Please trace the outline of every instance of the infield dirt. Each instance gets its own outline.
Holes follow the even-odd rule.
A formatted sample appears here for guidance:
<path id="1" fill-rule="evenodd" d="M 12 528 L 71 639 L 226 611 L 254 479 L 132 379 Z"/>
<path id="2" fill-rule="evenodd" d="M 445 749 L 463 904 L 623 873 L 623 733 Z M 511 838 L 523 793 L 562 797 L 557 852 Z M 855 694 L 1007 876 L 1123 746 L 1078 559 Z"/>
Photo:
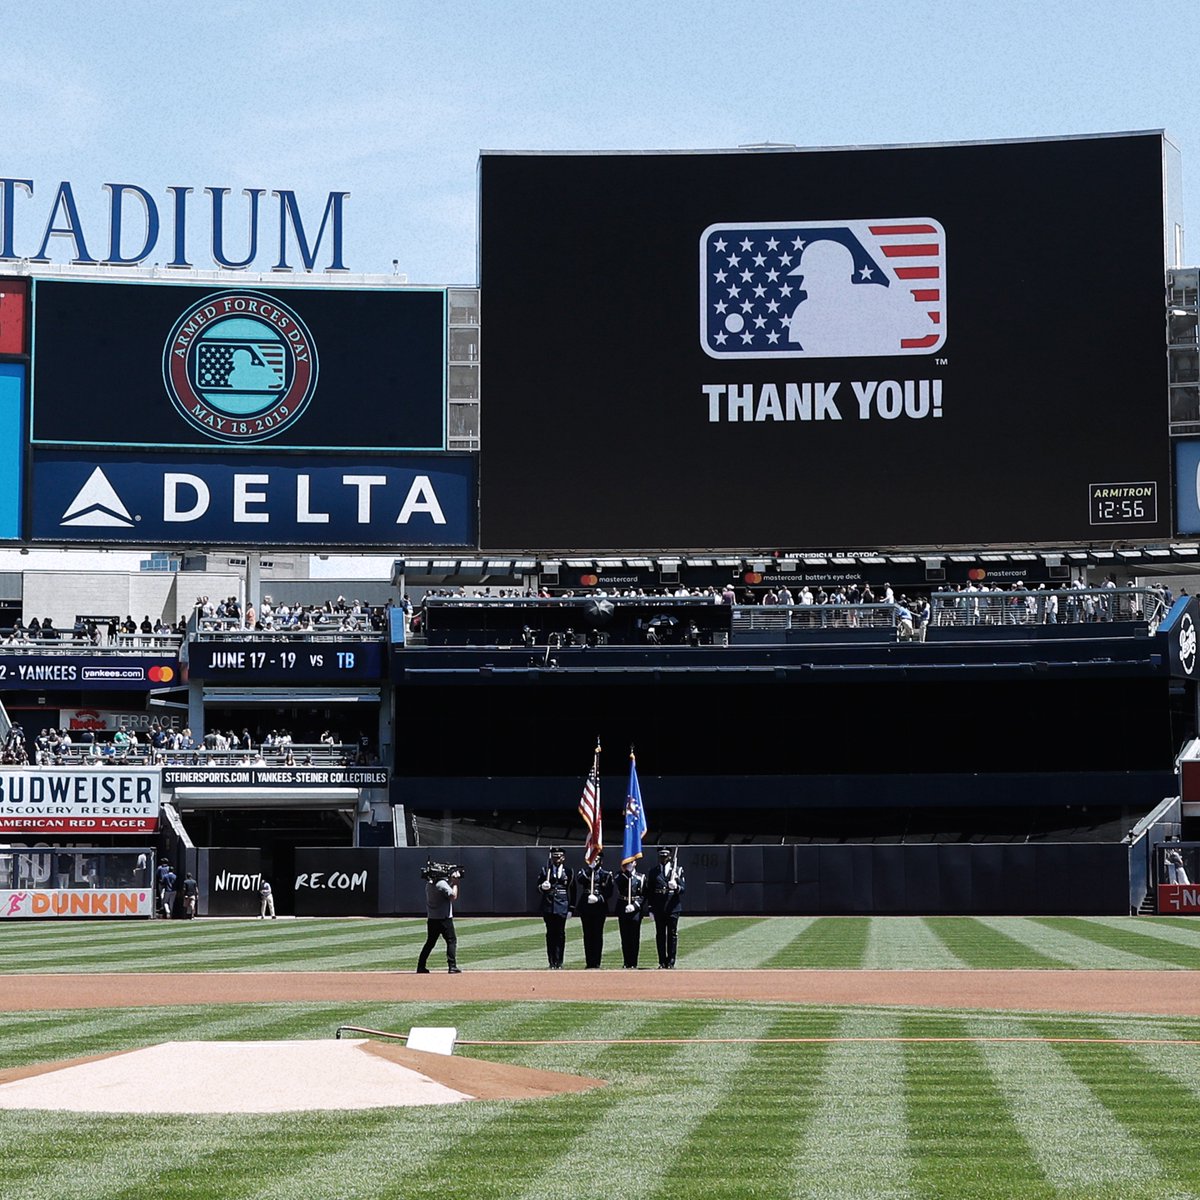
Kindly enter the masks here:
<path id="1" fill-rule="evenodd" d="M 1200 1016 L 1200 971 L 1064 971 L 1042 970 L 970 971 L 677 970 L 599 971 L 465 971 L 461 975 L 372 972 L 291 973 L 273 972 L 160 974 L 0 975 L 0 1008 L 12 1011 L 271 1002 L 413 1001 L 738 1001 L 1046 1011 L 1131 1013 Z"/>

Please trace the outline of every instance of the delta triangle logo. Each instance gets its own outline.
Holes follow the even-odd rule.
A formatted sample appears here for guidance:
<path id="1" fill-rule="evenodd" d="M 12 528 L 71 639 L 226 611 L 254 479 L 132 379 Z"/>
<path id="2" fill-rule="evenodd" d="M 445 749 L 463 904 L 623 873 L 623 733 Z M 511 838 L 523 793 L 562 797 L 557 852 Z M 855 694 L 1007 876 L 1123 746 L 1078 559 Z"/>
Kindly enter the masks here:
<path id="1" fill-rule="evenodd" d="M 60 521 L 60 526 L 93 527 L 116 527 L 133 528 L 135 523 L 129 512 L 100 467 L 96 467 L 76 496 L 67 507 Z"/>

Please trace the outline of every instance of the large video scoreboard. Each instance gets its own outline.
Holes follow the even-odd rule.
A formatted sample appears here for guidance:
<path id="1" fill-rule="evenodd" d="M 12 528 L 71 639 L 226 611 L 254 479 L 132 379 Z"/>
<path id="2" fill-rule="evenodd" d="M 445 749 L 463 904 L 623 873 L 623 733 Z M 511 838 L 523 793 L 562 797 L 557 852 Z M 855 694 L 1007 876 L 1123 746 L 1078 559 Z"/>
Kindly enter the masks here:
<path id="1" fill-rule="evenodd" d="M 1176 153 L 1159 133 L 1018 142 L 853 150 L 622 154 L 485 154 L 481 160 L 481 285 L 487 313 L 481 436 L 481 546 L 488 551 L 918 546 L 1162 538 L 1171 528 L 1164 309 L 1164 155 Z"/>

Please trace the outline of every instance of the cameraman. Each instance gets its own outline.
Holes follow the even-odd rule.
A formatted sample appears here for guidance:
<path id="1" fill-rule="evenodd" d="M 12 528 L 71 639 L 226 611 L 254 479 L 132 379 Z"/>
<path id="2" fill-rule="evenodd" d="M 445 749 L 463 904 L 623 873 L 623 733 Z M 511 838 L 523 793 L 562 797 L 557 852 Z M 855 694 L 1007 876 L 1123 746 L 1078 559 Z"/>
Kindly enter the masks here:
<path id="1" fill-rule="evenodd" d="M 416 973 L 430 973 L 426 963 L 440 936 L 445 940 L 449 973 L 461 973 L 456 960 L 457 940 L 453 918 L 453 903 L 458 897 L 458 881 L 461 877 L 461 871 L 456 866 L 448 874 L 426 875 L 427 938 L 419 957 Z"/>

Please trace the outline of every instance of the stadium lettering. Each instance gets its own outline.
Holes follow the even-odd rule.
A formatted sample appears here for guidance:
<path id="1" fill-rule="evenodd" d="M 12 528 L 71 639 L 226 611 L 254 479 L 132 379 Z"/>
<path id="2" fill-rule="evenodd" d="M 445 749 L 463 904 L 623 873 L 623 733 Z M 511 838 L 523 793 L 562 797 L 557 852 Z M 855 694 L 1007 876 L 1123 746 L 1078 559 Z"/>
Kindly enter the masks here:
<path id="1" fill-rule="evenodd" d="M 158 202 L 147 189 L 133 183 L 106 183 L 101 186 L 107 194 L 107 255 L 99 260 L 89 249 L 89 236 L 94 246 L 99 242 L 95 228 L 88 234 L 70 181 L 60 181 L 42 226 L 41 242 L 34 254 L 32 240 L 19 245 L 18 216 L 35 194 L 34 180 L 10 177 L 0 178 L 0 260 L 28 259 L 40 263 L 50 262 L 51 243 L 69 242 L 70 261 L 77 265 L 134 266 L 154 255 L 161 239 L 173 255 L 166 265 L 175 268 L 192 268 L 187 251 L 191 187 L 171 185 L 167 189 L 173 227 L 168 237 L 160 238 L 164 225 Z M 329 257 L 328 273 L 346 271 L 343 246 L 345 201 L 351 193 L 337 190 L 327 194 L 315 238 L 311 243 L 294 190 L 276 189 L 269 193 L 278 200 L 278 252 L 271 270 L 290 271 L 289 256 L 293 243 L 304 271 L 313 271 L 328 235 Z M 241 260 L 228 257 L 225 247 L 226 201 L 230 188 L 206 187 L 211 261 L 222 269 L 245 269 L 255 261 L 259 251 L 260 201 L 267 193 L 266 189 L 245 188 L 249 221 L 248 252 Z"/>
<path id="2" fill-rule="evenodd" d="M 183 523 L 198 520 L 209 511 L 212 497 L 209 484 L 198 475 L 181 472 L 165 472 L 163 478 L 164 489 L 163 516 L 164 522 Z M 265 489 L 272 483 L 270 474 L 236 474 L 232 476 L 234 524 L 270 524 L 269 495 Z M 415 515 L 426 514 L 435 525 L 446 525 L 446 518 L 431 480 L 427 475 L 417 475 L 412 480 L 394 523 L 400 525 L 408 524 Z M 353 490 L 357 524 L 370 525 L 373 519 L 373 490 L 388 485 L 387 475 L 341 475 L 341 486 Z M 295 519 L 298 524 L 329 522 L 330 513 L 313 511 L 311 492 L 312 476 L 298 473 L 296 480 Z M 213 417 L 220 428 L 222 419 Z"/>

